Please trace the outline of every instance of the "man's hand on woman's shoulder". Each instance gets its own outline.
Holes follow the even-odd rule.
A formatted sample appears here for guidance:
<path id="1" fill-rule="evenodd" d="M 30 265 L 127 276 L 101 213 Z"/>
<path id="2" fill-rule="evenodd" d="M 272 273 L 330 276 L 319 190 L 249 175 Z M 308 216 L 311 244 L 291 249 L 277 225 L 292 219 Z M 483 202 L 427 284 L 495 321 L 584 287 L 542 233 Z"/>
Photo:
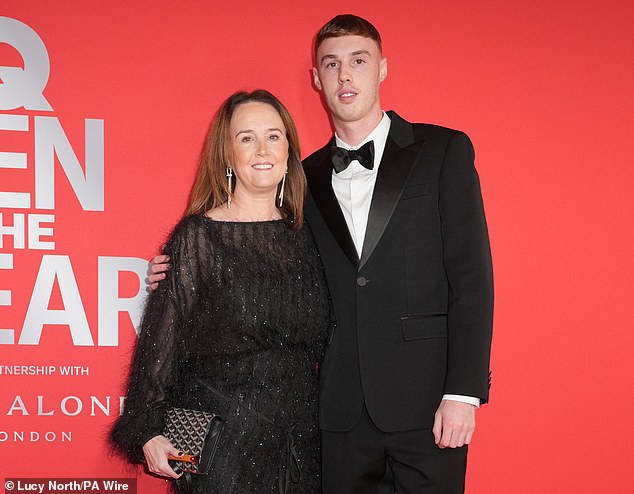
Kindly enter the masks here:
<path id="1" fill-rule="evenodd" d="M 159 282 L 166 278 L 166 273 L 170 268 L 169 259 L 169 255 L 157 255 L 150 261 L 148 269 L 148 276 L 147 281 L 149 290 L 155 290 L 158 286 Z"/>

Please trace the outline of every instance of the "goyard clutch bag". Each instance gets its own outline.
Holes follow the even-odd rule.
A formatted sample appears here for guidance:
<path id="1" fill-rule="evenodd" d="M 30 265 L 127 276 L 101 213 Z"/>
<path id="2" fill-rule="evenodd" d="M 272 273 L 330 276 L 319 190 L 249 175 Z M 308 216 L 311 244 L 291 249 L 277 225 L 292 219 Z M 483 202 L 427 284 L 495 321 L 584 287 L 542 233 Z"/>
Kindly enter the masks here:
<path id="1" fill-rule="evenodd" d="M 170 465 L 178 471 L 187 472 L 195 474 L 205 474 L 209 471 L 218 443 L 223 424 L 222 418 L 215 414 L 196 410 L 172 407 L 167 410 L 166 422 L 163 435 L 169 439 L 172 445 L 184 453 L 182 458 L 170 456 Z"/>

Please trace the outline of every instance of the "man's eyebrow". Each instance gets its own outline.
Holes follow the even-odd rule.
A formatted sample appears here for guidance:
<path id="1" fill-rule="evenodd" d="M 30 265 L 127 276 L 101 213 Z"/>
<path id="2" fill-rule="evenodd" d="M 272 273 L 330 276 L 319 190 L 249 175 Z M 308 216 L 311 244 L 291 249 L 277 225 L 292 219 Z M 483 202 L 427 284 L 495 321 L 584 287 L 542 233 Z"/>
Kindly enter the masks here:
<path id="1" fill-rule="evenodd" d="M 367 55 L 370 56 L 370 52 L 367 50 L 357 50 L 355 51 L 350 53 L 350 57 L 351 56 Z M 336 55 L 332 54 L 325 54 L 321 59 L 321 63 L 322 63 L 327 60 L 331 60 L 340 58 Z"/>
<path id="2" fill-rule="evenodd" d="M 326 60 L 330 60 L 339 58 L 336 55 L 332 54 L 327 54 L 322 57 L 320 61 L 323 63 Z"/>

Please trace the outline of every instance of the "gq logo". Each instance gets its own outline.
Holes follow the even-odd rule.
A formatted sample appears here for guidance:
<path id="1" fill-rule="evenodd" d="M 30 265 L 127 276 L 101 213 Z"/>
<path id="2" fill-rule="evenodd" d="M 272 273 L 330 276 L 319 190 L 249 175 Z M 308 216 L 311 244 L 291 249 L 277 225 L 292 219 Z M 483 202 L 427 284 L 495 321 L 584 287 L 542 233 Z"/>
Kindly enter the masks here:
<path id="1" fill-rule="evenodd" d="M 104 120 L 85 119 L 85 174 L 58 119 L 51 116 L 35 116 L 1 113 L 2 111 L 19 109 L 52 111 L 52 107 L 43 95 L 50 73 L 49 57 L 44 43 L 35 31 L 20 21 L 6 17 L 0 17 L 0 43 L 6 43 L 15 48 L 23 58 L 24 68 L 0 66 L 0 131 L 28 132 L 33 127 L 35 140 L 34 158 L 35 170 L 35 208 L 40 209 L 54 209 L 55 180 L 54 165 L 57 157 L 83 209 L 89 211 L 104 211 Z M 32 207 L 32 194 L 28 192 L 0 192 L 0 207 L 19 209 L 28 209 Z M 0 150 L 0 168 L 27 169 L 28 153 Z"/>
<path id="2" fill-rule="evenodd" d="M 0 16 L 0 42 L 12 46 L 22 57 L 24 67 L 0 66 L 0 137 L 3 132 L 33 132 L 34 149 L 11 150 L 0 148 L 0 174 L 5 169 L 19 170 L 34 166 L 34 186 L 28 190 L 1 191 L 7 182 L 0 180 L 0 207 L 19 211 L 10 213 L 0 210 L 0 270 L 16 270 L 16 254 L 2 252 L 6 237 L 12 237 L 13 251 L 54 251 L 55 193 L 55 177 L 61 167 L 83 211 L 104 212 L 104 121 L 100 119 L 85 119 L 85 152 L 83 169 L 58 118 L 54 116 L 28 114 L 54 110 L 43 94 L 50 75 L 49 55 L 43 41 L 33 29 L 18 20 Z M 74 345 L 94 345 L 93 334 L 88 322 L 70 256 L 50 254 L 42 256 L 21 330 L 0 325 L 0 345 L 14 345 L 19 332 L 19 345 L 37 345 L 44 329 L 55 325 L 68 327 Z M 114 346 L 118 344 L 118 314 L 127 311 L 136 329 L 139 323 L 145 292 L 142 287 L 148 262 L 139 258 L 98 256 L 97 333 L 99 346 Z M 119 297 L 118 273 L 123 271 L 133 272 L 140 280 L 138 291 L 133 297 Z M 0 286 L 0 315 L 6 315 L 6 307 L 12 307 L 12 291 Z M 65 309 L 48 309 L 56 281 Z M 10 113 L 23 108 L 27 112 Z M 60 331 L 54 328 L 45 331 Z"/>
<path id="3" fill-rule="evenodd" d="M 0 43 L 6 43 L 12 46 L 21 54 L 24 64 L 24 69 L 17 67 L 0 66 L 0 110 L 11 110 L 23 107 L 28 110 L 39 110 L 52 111 L 51 107 L 43 95 L 43 91 L 47 84 L 50 73 L 50 64 L 46 47 L 36 32 L 28 26 L 14 19 L 0 16 Z"/>

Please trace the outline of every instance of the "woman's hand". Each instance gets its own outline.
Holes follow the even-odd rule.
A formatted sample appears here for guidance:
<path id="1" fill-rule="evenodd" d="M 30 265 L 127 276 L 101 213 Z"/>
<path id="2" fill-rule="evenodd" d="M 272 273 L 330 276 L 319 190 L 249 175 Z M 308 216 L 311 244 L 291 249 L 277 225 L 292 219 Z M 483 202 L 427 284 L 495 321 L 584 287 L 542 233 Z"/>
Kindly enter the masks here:
<path id="1" fill-rule="evenodd" d="M 149 471 L 158 475 L 174 478 L 179 478 L 182 474 L 182 472 L 177 473 L 172 469 L 168 463 L 168 455 L 178 456 L 182 456 L 183 452 L 175 448 L 165 436 L 159 435 L 147 441 L 143 446 L 143 451 Z"/>

